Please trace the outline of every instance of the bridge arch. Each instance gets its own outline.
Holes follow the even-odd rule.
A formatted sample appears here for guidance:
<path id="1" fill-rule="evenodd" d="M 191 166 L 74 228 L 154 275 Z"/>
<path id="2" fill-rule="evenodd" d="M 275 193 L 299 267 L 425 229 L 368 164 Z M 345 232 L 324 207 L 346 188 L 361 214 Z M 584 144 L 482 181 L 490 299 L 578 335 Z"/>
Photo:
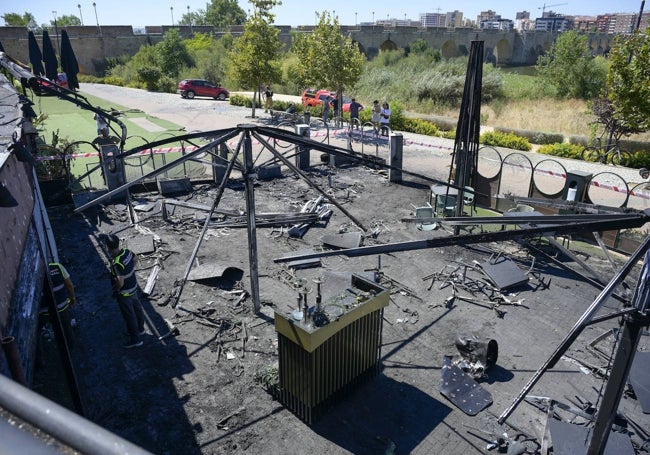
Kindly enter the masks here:
<path id="1" fill-rule="evenodd" d="M 395 42 L 389 39 L 386 39 L 380 46 L 380 51 L 384 52 L 389 51 L 394 51 L 399 49 L 399 48 Z"/>
<path id="2" fill-rule="evenodd" d="M 493 50 L 495 58 L 495 63 L 498 65 L 504 65 L 509 63 L 512 59 L 513 51 L 512 47 L 510 43 L 507 39 L 500 39 L 497 43 Z"/>
<path id="3" fill-rule="evenodd" d="M 440 50 L 443 58 L 454 58 L 459 56 L 458 46 L 454 40 L 446 40 L 442 45 Z"/>
<path id="4" fill-rule="evenodd" d="M 362 44 L 358 41 L 354 40 L 352 40 L 353 45 L 356 45 L 359 51 L 367 57 L 366 50 Z"/>

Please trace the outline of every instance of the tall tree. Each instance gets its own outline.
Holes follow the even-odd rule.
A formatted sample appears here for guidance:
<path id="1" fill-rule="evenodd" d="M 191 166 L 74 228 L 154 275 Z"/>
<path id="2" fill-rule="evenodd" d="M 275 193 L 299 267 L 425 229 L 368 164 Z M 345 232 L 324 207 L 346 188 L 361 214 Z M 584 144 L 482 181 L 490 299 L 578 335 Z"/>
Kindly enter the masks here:
<path id="1" fill-rule="evenodd" d="M 56 26 L 60 27 L 73 26 L 77 26 L 81 25 L 81 20 L 77 17 L 73 15 L 64 15 L 56 17 Z M 54 27 L 55 23 L 53 19 L 50 22 L 51 27 Z"/>
<path id="2" fill-rule="evenodd" d="M 552 89 L 558 97 L 563 98 L 571 97 L 585 99 L 589 99 L 599 95 L 604 88 L 607 74 L 606 63 L 602 58 L 593 58 L 588 43 L 587 36 L 572 30 L 563 33 L 559 36 L 547 54 L 540 56 L 537 63 L 537 71 L 543 84 Z"/>
<path id="3" fill-rule="evenodd" d="M 629 132 L 641 132 L 650 130 L 650 28 L 644 33 L 637 31 L 630 35 L 620 35 L 615 38 L 614 44 L 609 54 L 610 67 L 607 78 L 607 87 L 608 99 L 612 106 L 613 117 L 618 128 L 623 128 Z"/>
<path id="4" fill-rule="evenodd" d="M 157 59 L 162 72 L 172 77 L 176 77 L 184 65 L 189 66 L 193 66 L 193 61 L 183 41 L 177 28 L 172 28 L 167 31 L 164 36 L 162 41 L 155 46 L 157 53 Z"/>
<path id="5" fill-rule="evenodd" d="M 246 12 L 241 8 L 239 6 L 237 0 L 212 0 L 206 5 L 205 18 L 205 23 L 221 29 L 226 28 L 231 25 L 241 25 L 245 23 L 247 18 Z M 251 1 L 254 5 L 256 2 Z"/>
<path id="6" fill-rule="evenodd" d="M 295 53 L 300 56 L 300 63 L 299 78 L 303 80 L 305 84 L 312 85 L 336 91 L 338 99 L 341 100 L 343 91 L 355 85 L 361 76 L 365 61 L 365 57 L 351 38 L 343 35 L 337 18 L 332 19 L 328 11 L 324 11 L 320 16 L 319 23 L 311 34 L 296 35 L 292 48 Z M 343 103 L 338 103 L 340 109 Z"/>
<path id="7" fill-rule="evenodd" d="M 7 13 L 1 16 L 5 22 L 5 26 L 24 26 L 32 30 L 38 27 L 34 17 L 31 13 L 26 12 L 22 15 L 15 13 Z"/>
<path id="8" fill-rule="evenodd" d="M 279 39 L 280 30 L 272 25 L 275 16 L 271 12 L 272 8 L 281 4 L 280 0 L 250 0 L 254 7 L 254 15 L 246 22 L 243 35 L 235 39 L 229 55 L 229 62 L 228 73 L 232 79 L 236 81 L 244 88 L 251 88 L 255 91 L 254 100 L 262 85 L 280 82 L 282 76 L 280 59 L 280 53 L 283 46 Z M 251 116 L 255 117 L 255 103 L 253 103 Z"/>

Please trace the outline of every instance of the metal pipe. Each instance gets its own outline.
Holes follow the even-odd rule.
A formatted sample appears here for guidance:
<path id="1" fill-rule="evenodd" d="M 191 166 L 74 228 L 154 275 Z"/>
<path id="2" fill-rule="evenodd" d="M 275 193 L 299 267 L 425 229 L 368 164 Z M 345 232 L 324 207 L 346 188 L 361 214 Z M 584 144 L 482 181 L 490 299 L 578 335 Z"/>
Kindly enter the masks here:
<path id="1" fill-rule="evenodd" d="M 600 307 L 610 296 L 615 288 L 620 284 L 650 247 L 650 237 L 647 237 L 621 269 L 604 288 L 562 341 L 548 360 L 540 367 L 523 388 L 510 406 L 504 410 L 497 420 L 499 424 L 503 424 L 515 409 L 541 377 L 548 369 L 553 367 L 589 323 Z"/>
<path id="2" fill-rule="evenodd" d="M 83 453 L 124 455 L 122 454 L 139 455 L 151 454 L 151 453 L 114 434 L 90 421 L 36 393 L 0 374 L 0 406 L 16 416 L 38 428 L 74 449 Z"/>
<path id="3" fill-rule="evenodd" d="M 178 304 L 197 255 L 206 233 L 212 216 L 222 197 L 229 178 L 237 158 L 241 146 L 238 146 L 236 151 L 233 156 L 224 175 L 223 179 L 218 189 L 209 212 L 206 217 L 202 230 L 198 238 L 189 261 L 188 262 L 178 291 L 172 306 L 174 309 Z"/>
<path id="4" fill-rule="evenodd" d="M 244 177 L 247 217 L 247 228 L 249 247 L 249 264 L 251 288 L 251 295 L 255 313 L 258 314 L 261 310 L 261 306 L 259 286 L 258 259 L 255 212 L 254 183 L 254 179 L 256 176 L 252 154 L 252 144 L 251 131 L 255 125 L 239 125 L 244 131 L 243 139 L 244 149 L 243 155 L 244 159 Z"/>
<path id="5" fill-rule="evenodd" d="M 14 380 L 27 387 L 27 381 L 21 361 L 18 347 L 13 336 L 8 336 L 3 338 L 2 339 L 2 347 L 6 357 L 9 369 Z"/>

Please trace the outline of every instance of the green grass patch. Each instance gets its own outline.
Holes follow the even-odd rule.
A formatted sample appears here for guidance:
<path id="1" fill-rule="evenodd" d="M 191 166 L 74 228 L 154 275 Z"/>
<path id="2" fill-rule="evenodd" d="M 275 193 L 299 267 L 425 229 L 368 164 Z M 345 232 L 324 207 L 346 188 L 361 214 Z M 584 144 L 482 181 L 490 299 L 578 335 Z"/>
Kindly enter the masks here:
<path id="1" fill-rule="evenodd" d="M 48 116 L 42 123 L 38 125 L 39 133 L 46 143 L 51 143 L 53 133 L 70 143 L 78 141 L 86 141 L 91 142 L 97 135 L 96 122 L 93 118 L 93 112 L 82 108 L 71 102 L 52 96 L 36 96 L 33 100 L 35 113 Z M 162 139 L 166 136 L 177 134 L 181 126 L 159 118 L 150 116 L 143 112 L 125 107 L 107 100 L 87 95 L 83 95 L 95 107 L 101 106 L 104 110 L 119 112 L 118 118 L 127 126 L 127 137 L 133 137 L 134 147 L 141 145 L 145 142 L 139 138 L 144 138 L 147 142 Z M 151 131 L 134 122 L 134 119 L 146 119 L 164 131 Z M 117 124 L 112 125 L 120 135 L 122 131 Z M 127 140 L 126 148 L 128 149 L 131 143 Z"/>

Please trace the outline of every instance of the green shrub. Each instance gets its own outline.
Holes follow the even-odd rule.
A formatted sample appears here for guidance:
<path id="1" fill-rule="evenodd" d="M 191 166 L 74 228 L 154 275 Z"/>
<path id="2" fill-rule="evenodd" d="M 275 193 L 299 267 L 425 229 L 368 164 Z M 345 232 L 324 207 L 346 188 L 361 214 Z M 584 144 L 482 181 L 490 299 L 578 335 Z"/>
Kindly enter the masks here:
<path id="1" fill-rule="evenodd" d="M 532 148 L 528 139 L 516 135 L 512 133 L 506 133 L 499 131 L 483 133 L 480 137 L 480 143 L 488 145 L 504 147 L 517 150 L 528 151 Z"/>
<path id="2" fill-rule="evenodd" d="M 452 139 L 455 140 L 456 135 L 456 131 L 454 128 L 453 130 L 443 131 L 441 135 L 441 137 L 448 139 Z"/>
<path id="3" fill-rule="evenodd" d="M 566 158 L 581 159 L 581 154 L 584 147 L 580 145 L 565 143 L 557 143 L 551 144 L 544 145 L 539 148 L 537 152 L 543 154 Z"/>
<path id="4" fill-rule="evenodd" d="M 108 76 L 104 78 L 103 79 L 103 83 L 109 85 L 119 86 L 121 87 L 126 85 L 124 80 L 121 78 L 114 76 Z"/>
<path id="5" fill-rule="evenodd" d="M 168 76 L 164 76 L 159 79 L 158 86 L 159 91 L 166 93 L 175 93 L 177 89 L 177 81 Z"/>
<path id="6" fill-rule="evenodd" d="M 292 103 L 293 104 L 294 104 L 296 112 L 301 114 L 304 110 L 304 106 L 300 103 L 294 103 L 287 101 L 283 101 L 279 100 L 273 102 L 273 110 L 276 111 L 286 111 Z"/>
<path id="7" fill-rule="evenodd" d="M 105 83 L 104 79 L 103 78 L 91 75 L 85 75 L 79 74 L 78 77 L 78 81 L 81 83 L 92 83 L 101 84 Z"/>
<path id="8" fill-rule="evenodd" d="M 242 106 L 252 108 L 253 103 L 253 99 L 249 97 L 242 95 L 231 95 L 229 99 L 229 104 L 236 106 Z M 259 100 L 257 100 L 256 105 L 257 108 L 261 108 L 261 104 Z"/>
<path id="9" fill-rule="evenodd" d="M 632 152 L 632 158 L 629 167 L 636 168 L 640 168 L 644 167 L 650 169 L 650 154 L 644 150 Z"/>
<path id="10" fill-rule="evenodd" d="M 404 131 L 412 132 L 412 133 L 425 135 L 432 136 L 438 136 L 440 132 L 436 125 L 431 122 L 426 120 L 418 119 L 404 118 Z"/>
<path id="11" fill-rule="evenodd" d="M 143 82 L 146 84 L 147 90 L 152 91 L 156 91 L 158 88 L 159 81 L 162 77 L 162 73 L 160 69 L 155 67 L 142 67 L 137 69 L 138 80 Z"/>
<path id="12" fill-rule="evenodd" d="M 589 138 L 585 136 L 571 135 L 572 136 L 568 136 L 568 141 L 570 144 L 579 145 L 583 148 L 587 146 L 589 143 Z"/>
<path id="13" fill-rule="evenodd" d="M 531 143 L 543 145 L 560 143 L 564 142 L 564 135 L 559 133 L 554 133 L 536 132 L 530 139 Z"/>
<path id="14" fill-rule="evenodd" d="M 562 142 L 564 141 L 564 135 L 557 133 L 548 133 L 530 130 L 500 127 L 495 127 L 494 130 L 504 133 L 509 133 L 526 139 L 531 143 L 544 145 L 545 144 L 552 144 Z"/>

